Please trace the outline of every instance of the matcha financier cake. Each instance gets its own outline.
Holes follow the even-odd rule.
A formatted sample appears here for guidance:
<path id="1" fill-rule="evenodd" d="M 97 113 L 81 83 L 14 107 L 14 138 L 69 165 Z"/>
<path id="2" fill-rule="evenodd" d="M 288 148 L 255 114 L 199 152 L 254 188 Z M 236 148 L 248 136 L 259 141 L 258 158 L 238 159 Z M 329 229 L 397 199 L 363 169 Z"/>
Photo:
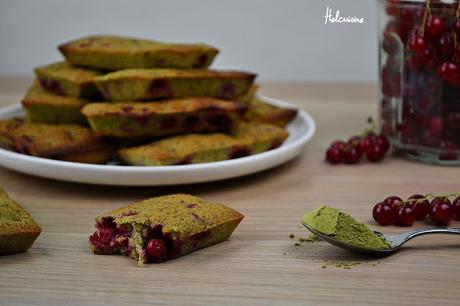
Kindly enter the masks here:
<path id="1" fill-rule="evenodd" d="M 194 98 L 171 100 L 166 100 L 162 102 L 142 103 L 92 103 L 85 106 L 82 110 L 93 130 L 100 135 L 124 138 L 139 138 L 154 137 L 194 132 L 199 133 L 221 131 L 228 131 L 239 124 L 246 110 L 246 106 L 240 103 L 203 97 L 201 98 Z"/>
<path id="2" fill-rule="evenodd" d="M 66 62 L 57 62 L 41 67 L 35 68 L 35 73 L 41 85 L 46 89 L 60 95 L 81 98 L 86 98 L 90 99 L 99 98 L 100 94 L 93 82 L 93 78 L 103 73 L 97 71 L 75 67 Z"/>
<path id="3" fill-rule="evenodd" d="M 21 118 L 12 118 L 8 119 L 0 120 L 0 147 L 8 150 L 12 150 L 14 151 L 16 149 L 12 133 L 15 130 L 19 127 L 24 124 L 25 120 Z"/>
<path id="4" fill-rule="evenodd" d="M 21 153 L 41 157 L 63 160 L 90 163 L 105 163 L 111 158 L 114 150 L 112 146 L 106 143 L 98 136 L 93 133 L 88 127 L 71 124 L 61 124 L 57 125 L 51 124 L 27 122 L 21 119 L 14 118 L 0 121 L 0 144 L 4 148 Z"/>
<path id="5" fill-rule="evenodd" d="M 245 115 L 245 119 L 252 122 L 266 123 L 275 125 L 283 128 L 296 117 L 297 113 L 297 109 L 290 108 L 277 106 L 267 103 L 257 97 L 251 99 L 248 105 L 248 110 Z"/>
<path id="6" fill-rule="evenodd" d="M 91 36 L 82 38 L 60 45 L 59 49 L 66 59 L 68 61 L 77 66 L 106 70 L 118 70 L 132 68 L 205 68 L 209 66 L 218 53 L 218 49 L 202 43 L 196 44 L 172 43 L 167 43 L 151 40 L 130 38 L 130 37 L 102 35 L 103 36 Z"/>
<path id="7" fill-rule="evenodd" d="M 151 262 L 160 262 L 181 256 L 202 248 L 227 240 L 244 216 L 235 210 L 221 204 L 210 203 L 198 197 L 186 194 L 174 194 L 149 199 L 114 210 L 101 215 L 96 218 L 96 230 L 89 238 L 90 249 L 96 254 L 119 254 L 132 257 L 140 265 Z"/>
<path id="8" fill-rule="evenodd" d="M 78 124 L 87 122 L 85 118 L 80 111 L 83 106 L 91 101 L 79 98 L 62 96 L 46 90 L 41 87 L 38 81 L 35 81 L 31 86 L 22 100 L 22 104 L 25 111 L 27 120 L 34 122 L 53 123 L 74 123 Z"/>
<path id="9" fill-rule="evenodd" d="M 171 137 L 156 141 L 146 145 L 121 149 L 118 152 L 118 156 L 125 164 L 139 166 L 181 165 L 186 164 L 202 163 L 218 161 L 237 158 L 260 153 L 278 147 L 284 142 L 288 135 L 286 131 L 278 127 L 265 124 L 249 123 L 247 124 L 241 124 L 234 132 L 234 136 L 221 133 L 201 134 L 190 134 Z"/>
<path id="10" fill-rule="evenodd" d="M 141 101 L 173 98 L 196 97 L 209 97 L 236 100 L 250 90 L 256 75 L 251 73 L 238 71 L 223 71 L 200 69 L 191 69 L 187 70 L 179 69 L 127 69 L 106 74 L 106 75 L 95 77 L 94 82 L 104 96 L 106 100 L 113 101 L 128 101 L 137 100 Z"/>
<path id="11" fill-rule="evenodd" d="M 0 255 L 16 253 L 24 251 L 30 248 L 41 232 L 41 228 L 35 221 L 29 213 L 15 201 L 9 197 L 4 190 L 0 188 Z"/>

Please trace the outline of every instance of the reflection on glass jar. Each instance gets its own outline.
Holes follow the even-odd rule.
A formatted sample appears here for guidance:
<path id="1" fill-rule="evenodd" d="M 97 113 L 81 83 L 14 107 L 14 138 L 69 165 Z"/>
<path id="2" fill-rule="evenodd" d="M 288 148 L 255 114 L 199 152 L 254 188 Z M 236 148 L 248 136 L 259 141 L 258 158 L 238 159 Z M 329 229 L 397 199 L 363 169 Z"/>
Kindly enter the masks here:
<path id="1" fill-rule="evenodd" d="M 380 65 L 380 122 L 383 132 L 388 136 L 395 148 L 411 159 L 441 164 L 460 165 L 460 1 L 441 1 L 437 0 L 415 1 L 379 0 L 380 33 L 379 37 L 380 45 L 379 51 Z"/>

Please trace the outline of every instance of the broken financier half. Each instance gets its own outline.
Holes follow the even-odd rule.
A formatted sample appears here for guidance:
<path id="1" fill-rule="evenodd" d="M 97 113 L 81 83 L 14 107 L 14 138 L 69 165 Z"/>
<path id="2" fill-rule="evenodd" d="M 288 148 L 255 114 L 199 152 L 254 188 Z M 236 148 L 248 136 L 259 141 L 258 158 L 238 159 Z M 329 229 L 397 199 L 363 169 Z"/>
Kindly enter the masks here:
<path id="1" fill-rule="evenodd" d="M 149 199 L 111 211 L 96 218 L 96 231 L 89 237 L 90 247 L 95 254 L 118 254 L 132 257 L 140 265 L 151 262 L 161 262 L 187 254 L 199 249 L 227 240 L 244 216 L 235 210 L 221 204 L 210 203 L 198 197 L 185 194 L 174 194 Z"/>

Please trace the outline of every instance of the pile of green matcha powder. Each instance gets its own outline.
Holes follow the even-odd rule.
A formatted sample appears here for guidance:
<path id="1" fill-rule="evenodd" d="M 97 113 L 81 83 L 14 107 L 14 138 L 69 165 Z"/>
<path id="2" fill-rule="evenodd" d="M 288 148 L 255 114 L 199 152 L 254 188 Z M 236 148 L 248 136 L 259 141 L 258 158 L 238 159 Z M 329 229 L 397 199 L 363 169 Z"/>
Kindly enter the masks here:
<path id="1" fill-rule="evenodd" d="M 354 219 L 353 217 L 334 208 L 322 206 L 305 214 L 302 219 L 302 223 L 306 224 L 321 233 L 333 237 L 339 241 L 356 247 L 370 249 L 386 249 L 392 247 L 384 238 L 377 235 L 366 225 Z"/>

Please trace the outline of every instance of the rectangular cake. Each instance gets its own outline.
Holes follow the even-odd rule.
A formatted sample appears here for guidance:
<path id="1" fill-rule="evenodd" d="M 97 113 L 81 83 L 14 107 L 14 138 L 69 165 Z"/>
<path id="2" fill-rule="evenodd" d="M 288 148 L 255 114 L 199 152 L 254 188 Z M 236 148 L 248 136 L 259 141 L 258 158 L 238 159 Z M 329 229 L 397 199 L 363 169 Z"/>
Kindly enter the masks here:
<path id="1" fill-rule="evenodd" d="M 118 156 L 125 164 L 137 166 L 152 166 L 175 165 L 202 163 L 238 158 L 255 154 L 270 150 L 279 147 L 289 135 L 282 129 L 275 126 L 264 124 L 249 123 L 247 124 L 242 124 L 230 135 L 221 133 L 201 134 L 190 134 L 171 137 L 156 141 L 146 145 L 120 149 L 118 152 Z"/>
<path id="2" fill-rule="evenodd" d="M 255 74 L 237 71 L 223 71 L 199 69 L 182 70 L 178 69 L 128 69 L 114 72 L 101 76 L 95 77 L 94 82 L 104 96 L 106 100 L 113 101 L 128 101 L 137 100 L 141 101 L 173 98 L 196 97 L 209 97 L 235 100 L 246 93 L 251 87 L 256 76 Z"/>
<path id="3" fill-rule="evenodd" d="M 250 101 L 248 105 L 248 110 L 244 117 L 249 121 L 261 123 L 266 123 L 278 126 L 283 128 L 296 117 L 298 111 L 296 109 L 284 107 L 276 106 L 265 102 L 257 97 L 253 97 Z"/>
<path id="4" fill-rule="evenodd" d="M 21 153 L 36 156 L 63 160 L 93 163 L 105 163 L 111 158 L 114 150 L 112 146 L 104 142 L 100 137 L 95 135 L 93 131 L 87 127 L 73 124 L 61 124 L 57 125 L 51 124 L 26 122 L 18 118 L 13 118 L 0 121 L 0 145 L 4 148 Z"/>
<path id="5" fill-rule="evenodd" d="M 87 122 L 85 118 L 80 111 L 83 106 L 91 101 L 88 100 L 72 97 L 61 96 L 47 90 L 43 89 L 36 80 L 29 89 L 22 100 L 22 104 L 25 111 L 27 120 L 32 122 L 53 123 L 74 123 L 78 124 Z"/>
<path id="6" fill-rule="evenodd" d="M 246 106 L 236 102 L 207 98 L 190 98 L 186 99 L 168 100 L 162 102 L 140 103 L 92 103 L 85 106 L 82 110 L 93 130 L 100 135 L 124 138 L 139 138 L 154 137 L 186 133 L 196 133 L 222 131 L 228 131 L 239 124 L 246 110 Z"/>
<path id="7" fill-rule="evenodd" d="M 198 197 L 186 194 L 174 194 L 149 199 L 116 209 L 96 217 L 96 230 L 89 238 L 90 249 L 96 254 L 103 255 L 119 254 L 132 257 L 140 266 L 145 263 L 166 261 L 218 243 L 227 240 L 244 217 L 237 211 L 222 204 L 210 203 Z"/>
<path id="8" fill-rule="evenodd" d="M 16 151 L 16 149 L 13 137 L 13 131 L 20 127 L 21 126 L 25 123 L 25 120 L 21 118 L 12 118 L 10 119 L 6 119 L 0 120 L 0 147 L 9 150 Z"/>
<path id="9" fill-rule="evenodd" d="M 133 68 L 178 68 L 182 69 L 197 68 L 205 68 L 210 65 L 218 53 L 218 49 L 205 44 L 164 43 L 158 41 L 118 36 L 101 35 L 85 37 L 68 42 L 59 46 L 59 49 L 67 61 L 77 66 L 106 70 L 117 70 Z"/>
<path id="10" fill-rule="evenodd" d="M 0 255 L 12 254 L 24 251 L 30 248 L 41 232 L 41 228 L 32 217 L 24 208 L 11 198 L 8 195 L 4 190 L 0 188 Z"/>
<path id="11" fill-rule="evenodd" d="M 102 74 L 102 73 L 98 71 L 74 67 L 70 64 L 66 62 L 56 62 L 58 63 L 53 63 L 46 66 L 35 68 L 35 73 L 41 85 L 44 88 L 59 95 L 81 98 L 95 99 L 100 97 L 100 94 L 93 82 L 93 78 Z"/>

